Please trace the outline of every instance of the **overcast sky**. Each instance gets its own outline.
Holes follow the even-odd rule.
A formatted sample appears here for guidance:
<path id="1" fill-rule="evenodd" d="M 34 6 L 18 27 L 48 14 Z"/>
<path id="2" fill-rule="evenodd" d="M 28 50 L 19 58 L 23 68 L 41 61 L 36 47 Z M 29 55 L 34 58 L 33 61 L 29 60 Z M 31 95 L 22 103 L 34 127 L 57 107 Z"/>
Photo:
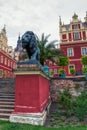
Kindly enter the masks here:
<path id="1" fill-rule="evenodd" d="M 19 35 L 23 35 L 24 32 L 28 30 L 31 31 L 32 31 L 40 37 L 42 33 L 45 33 L 45 35 L 51 34 L 49 40 L 58 40 L 59 42 L 59 16 L 61 16 L 62 21 L 66 24 L 68 24 L 72 18 L 74 12 L 78 14 L 79 20 L 80 18 L 83 22 L 86 14 L 87 8 L 87 0 L 0 0 L 0 32 L 3 27 L 5 23 L 6 27 L 8 40 L 8 45 L 12 45 L 14 47 L 16 46 L 19 33 L 21 34 Z"/>

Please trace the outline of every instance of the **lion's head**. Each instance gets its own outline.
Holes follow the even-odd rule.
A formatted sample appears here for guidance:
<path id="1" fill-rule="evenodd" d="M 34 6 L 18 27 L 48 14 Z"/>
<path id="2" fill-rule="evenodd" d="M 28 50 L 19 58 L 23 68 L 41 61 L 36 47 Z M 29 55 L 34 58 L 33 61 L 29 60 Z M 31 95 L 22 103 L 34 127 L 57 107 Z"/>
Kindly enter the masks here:
<path id="1" fill-rule="evenodd" d="M 28 46 L 30 48 L 34 46 L 36 46 L 37 42 L 36 44 L 36 39 L 34 33 L 32 31 L 28 31 L 24 33 L 24 36 L 23 34 L 21 41 L 22 39 L 22 46 L 25 50 Z"/>
<path id="2" fill-rule="evenodd" d="M 39 60 L 39 57 L 40 53 L 39 48 L 38 48 L 36 39 L 35 34 L 31 31 L 27 31 L 27 33 L 26 31 L 22 37 L 21 42 L 22 40 L 22 46 L 25 50 L 26 48 L 27 53 L 29 57 L 29 59 L 35 59 Z"/>

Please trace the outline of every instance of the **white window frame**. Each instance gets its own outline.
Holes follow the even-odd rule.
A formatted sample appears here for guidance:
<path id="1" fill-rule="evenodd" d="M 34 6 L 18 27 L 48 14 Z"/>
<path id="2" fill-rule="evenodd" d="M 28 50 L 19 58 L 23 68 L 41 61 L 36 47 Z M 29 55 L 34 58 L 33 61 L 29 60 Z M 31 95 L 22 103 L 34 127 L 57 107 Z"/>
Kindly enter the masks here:
<path id="1" fill-rule="evenodd" d="M 7 58 L 3 59 L 5 60 L 4 63 L 6 66 L 7 64 Z"/>
<path id="2" fill-rule="evenodd" d="M 10 60 L 8 60 L 8 66 L 10 66 Z"/>
<path id="3" fill-rule="evenodd" d="M 74 56 L 74 52 L 73 48 L 67 48 L 67 56 L 70 57 Z M 70 52 L 68 51 L 72 50 L 72 54 L 70 54 Z"/>
<path id="4" fill-rule="evenodd" d="M 1 73 L 0 78 L 2 78 L 2 74 L 3 70 L 1 68 L 0 71 L 0 75 Z"/>
<path id="5" fill-rule="evenodd" d="M 74 30 L 79 29 L 79 28 L 78 24 L 74 24 Z"/>
<path id="6" fill-rule="evenodd" d="M 81 53 L 82 57 L 83 55 L 87 55 L 87 47 L 81 47 Z M 83 53 L 82 49 L 85 48 L 86 49 L 86 53 Z"/>
<path id="7" fill-rule="evenodd" d="M 58 74 L 58 70 L 56 69 L 54 69 L 54 74 Z"/>
<path id="8" fill-rule="evenodd" d="M 74 35 L 74 39 L 80 39 L 80 33 L 79 32 L 75 32 Z"/>
<path id="9" fill-rule="evenodd" d="M 70 64 L 68 67 L 68 71 L 70 75 L 70 66 L 74 66 L 73 67 L 75 70 L 75 65 L 74 64 Z"/>
<path id="10" fill-rule="evenodd" d="M 4 59 L 2 55 L 1 56 L 1 63 L 3 63 L 3 59 Z"/>

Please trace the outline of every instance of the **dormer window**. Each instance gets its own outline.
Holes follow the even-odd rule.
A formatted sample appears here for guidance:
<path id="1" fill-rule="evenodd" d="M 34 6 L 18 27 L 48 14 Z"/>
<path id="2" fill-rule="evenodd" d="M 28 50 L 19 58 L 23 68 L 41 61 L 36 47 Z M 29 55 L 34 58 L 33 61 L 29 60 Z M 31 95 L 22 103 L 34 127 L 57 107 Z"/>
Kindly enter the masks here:
<path id="1" fill-rule="evenodd" d="M 78 24 L 76 24 L 72 27 L 74 27 L 74 29 L 78 29 Z"/>

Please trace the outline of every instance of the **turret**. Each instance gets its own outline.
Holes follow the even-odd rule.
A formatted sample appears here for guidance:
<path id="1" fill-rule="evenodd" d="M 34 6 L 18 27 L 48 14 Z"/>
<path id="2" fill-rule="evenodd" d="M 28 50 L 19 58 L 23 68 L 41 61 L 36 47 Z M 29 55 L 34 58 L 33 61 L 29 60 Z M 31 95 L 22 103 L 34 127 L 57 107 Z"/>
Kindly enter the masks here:
<path id="1" fill-rule="evenodd" d="M 86 16 L 84 18 L 86 23 L 87 21 L 87 10 L 86 12 Z"/>

